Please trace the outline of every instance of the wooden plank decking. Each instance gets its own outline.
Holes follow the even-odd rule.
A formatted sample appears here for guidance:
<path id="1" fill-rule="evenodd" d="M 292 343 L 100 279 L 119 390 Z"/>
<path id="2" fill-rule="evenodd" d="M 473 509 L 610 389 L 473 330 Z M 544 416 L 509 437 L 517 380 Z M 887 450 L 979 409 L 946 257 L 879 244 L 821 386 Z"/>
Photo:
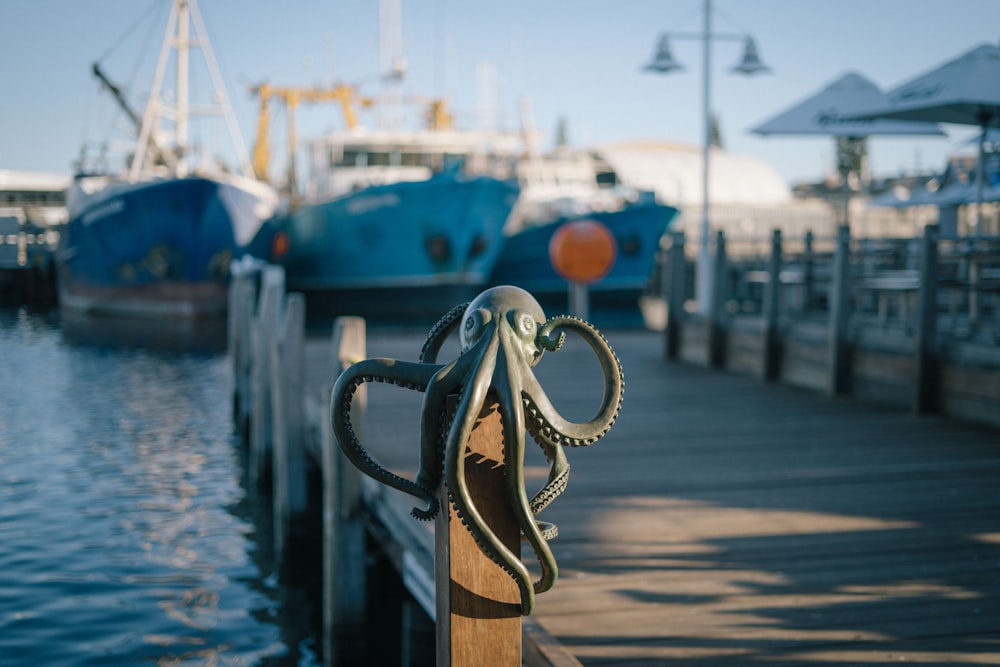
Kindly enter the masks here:
<path id="1" fill-rule="evenodd" d="M 552 546 L 561 571 L 554 589 L 538 597 L 535 618 L 585 665 L 862 665 L 898 662 L 971 665 L 1000 664 L 1000 431 L 931 416 L 921 416 L 663 360 L 661 334 L 642 331 L 606 331 L 625 368 L 626 390 L 623 410 L 610 435 L 592 447 L 568 451 L 572 471 L 568 490 L 542 514 L 561 529 Z M 370 385 L 367 443 L 386 465 L 403 471 L 415 469 L 417 418 L 421 393 Z M 546 354 L 536 372 L 554 403 L 568 417 L 585 420 L 599 403 L 599 375 L 589 349 L 572 339 L 565 350 Z M 369 331 L 368 355 L 416 360 L 423 336 Z M 306 346 L 311 387 L 330 383 L 329 342 L 326 338 Z M 539 449 L 531 444 L 531 479 L 540 486 L 545 472 Z"/>

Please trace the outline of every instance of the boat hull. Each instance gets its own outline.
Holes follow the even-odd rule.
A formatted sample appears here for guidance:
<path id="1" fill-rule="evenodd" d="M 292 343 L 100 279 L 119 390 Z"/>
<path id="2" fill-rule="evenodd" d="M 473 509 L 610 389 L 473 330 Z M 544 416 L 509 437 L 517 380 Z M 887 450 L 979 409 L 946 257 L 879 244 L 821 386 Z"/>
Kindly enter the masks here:
<path id="1" fill-rule="evenodd" d="M 428 180 L 376 186 L 334 200 L 300 207 L 279 222 L 277 261 L 285 267 L 287 289 L 305 294 L 310 315 L 334 316 L 353 315 L 399 321 L 434 321 L 455 305 L 469 299 L 483 289 L 503 246 L 503 229 L 520 192 L 515 184 L 492 178 L 442 174 Z"/>
<path id="2" fill-rule="evenodd" d="M 532 293 L 543 307 L 552 314 L 569 312 L 569 284 L 555 270 L 549 257 L 549 246 L 554 233 L 566 223 L 584 218 L 602 223 L 614 236 L 617 248 L 614 262 L 606 277 L 587 286 L 591 312 L 608 323 L 628 323 L 641 321 L 638 299 L 648 287 L 655 267 L 661 239 L 678 213 L 677 208 L 653 203 L 639 203 L 615 212 L 596 212 L 580 217 L 565 218 L 543 225 L 524 229 L 508 238 L 489 281 L 493 285 L 508 284 L 518 286 Z"/>
<path id="3" fill-rule="evenodd" d="M 181 178 L 131 184 L 117 184 L 95 194 L 72 212 L 58 256 L 60 307 L 79 313 L 98 315 L 187 318 L 224 316 L 227 304 L 227 288 L 230 262 L 258 244 L 261 222 L 254 212 L 256 195 L 237 186 L 207 178 Z"/>

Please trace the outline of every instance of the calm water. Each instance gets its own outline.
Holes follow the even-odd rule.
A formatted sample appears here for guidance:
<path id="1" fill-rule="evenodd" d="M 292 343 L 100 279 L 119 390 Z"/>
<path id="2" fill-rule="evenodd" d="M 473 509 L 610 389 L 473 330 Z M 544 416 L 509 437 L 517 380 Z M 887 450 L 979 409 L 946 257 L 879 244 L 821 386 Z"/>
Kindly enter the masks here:
<path id="1" fill-rule="evenodd" d="M 296 613 L 280 604 L 284 594 L 272 583 L 267 556 L 257 545 L 255 509 L 244 491 L 242 454 L 231 433 L 231 370 L 225 353 L 181 353 L 136 347 L 137 331 L 106 346 L 92 334 L 71 333 L 54 314 L 0 309 L 0 665 L 274 665 L 316 665 L 315 645 Z"/>

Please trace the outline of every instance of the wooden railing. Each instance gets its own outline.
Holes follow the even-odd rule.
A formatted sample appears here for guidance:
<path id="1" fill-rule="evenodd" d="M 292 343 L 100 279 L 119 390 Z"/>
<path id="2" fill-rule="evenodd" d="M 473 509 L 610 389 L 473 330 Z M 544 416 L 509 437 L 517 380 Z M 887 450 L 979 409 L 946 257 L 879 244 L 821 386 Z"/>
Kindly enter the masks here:
<path id="1" fill-rule="evenodd" d="M 784 238 L 778 230 L 768 239 L 717 236 L 714 246 L 715 289 L 710 307 L 697 312 L 692 299 L 693 259 L 686 249 L 683 235 L 675 235 L 663 259 L 663 298 L 667 301 L 666 355 L 783 382 L 907 406 L 918 412 L 943 412 L 992 423 L 1000 423 L 1000 249 L 1000 237 L 939 238 L 937 226 L 928 226 L 923 237 L 899 239 L 857 239 L 843 227 L 835 238 Z"/>

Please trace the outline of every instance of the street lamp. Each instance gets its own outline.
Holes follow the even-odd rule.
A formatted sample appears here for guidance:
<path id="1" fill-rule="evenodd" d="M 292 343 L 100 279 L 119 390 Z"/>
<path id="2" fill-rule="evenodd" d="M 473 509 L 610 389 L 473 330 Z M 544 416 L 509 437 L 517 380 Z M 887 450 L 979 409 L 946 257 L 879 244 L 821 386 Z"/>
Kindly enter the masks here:
<path id="1" fill-rule="evenodd" d="M 751 75 L 771 71 L 760 60 L 754 39 L 749 34 L 711 33 L 711 0 L 704 0 L 703 32 L 699 33 L 671 32 L 662 33 L 652 60 L 642 70 L 662 74 L 685 69 L 672 56 L 669 43 L 670 39 L 690 40 L 700 40 L 703 46 L 702 81 L 703 133 L 702 213 L 699 252 L 696 265 L 696 298 L 699 313 L 710 314 L 713 289 L 712 257 L 710 251 L 709 194 L 709 161 L 712 138 L 712 128 L 710 94 L 711 56 L 711 43 L 715 40 L 738 40 L 744 43 L 743 57 L 730 71 L 746 75 Z"/>

